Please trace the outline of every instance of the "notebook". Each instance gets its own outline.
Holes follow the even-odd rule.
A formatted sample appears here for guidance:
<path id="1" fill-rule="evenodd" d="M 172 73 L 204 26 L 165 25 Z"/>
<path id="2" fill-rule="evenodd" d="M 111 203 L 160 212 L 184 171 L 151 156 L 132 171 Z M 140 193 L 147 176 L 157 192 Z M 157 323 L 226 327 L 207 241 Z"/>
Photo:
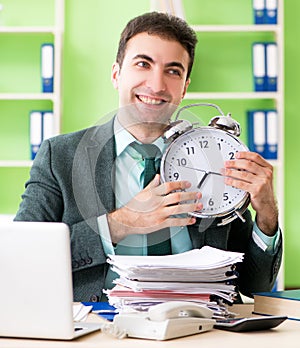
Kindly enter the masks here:
<path id="1" fill-rule="evenodd" d="M 38 222 L 2 222 L 0 226 L 0 277 L 1 281 L 0 292 L 0 336 L 5 337 L 39 338 L 48 339 L 70 340 L 100 329 L 101 323 L 73 322 L 73 298 L 70 241 L 70 235 L 68 226 L 62 223 Z"/>

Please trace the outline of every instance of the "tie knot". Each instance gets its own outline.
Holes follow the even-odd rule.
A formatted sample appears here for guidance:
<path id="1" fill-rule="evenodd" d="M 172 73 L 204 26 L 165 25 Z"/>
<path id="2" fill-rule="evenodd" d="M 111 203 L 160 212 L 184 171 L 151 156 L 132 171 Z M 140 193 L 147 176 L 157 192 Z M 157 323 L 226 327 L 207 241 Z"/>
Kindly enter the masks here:
<path id="1" fill-rule="evenodd" d="M 143 156 L 143 158 L 148 159 L 152 158 L 159 157 L 160 153 L 160 151 L 159 149 L 156 145 L 152 144 L 140 144 L 136 142 L 134 142 L 130 144 L 133 148 Z"/>

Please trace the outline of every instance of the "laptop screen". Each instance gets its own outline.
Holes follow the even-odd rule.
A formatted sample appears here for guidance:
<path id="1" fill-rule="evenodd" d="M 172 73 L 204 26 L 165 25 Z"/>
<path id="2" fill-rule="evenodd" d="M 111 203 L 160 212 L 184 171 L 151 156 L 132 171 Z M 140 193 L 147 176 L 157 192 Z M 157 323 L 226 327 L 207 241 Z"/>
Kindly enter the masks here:
<path id="1" fill-rule="evenodd" d="M 66 339 L 73 337 L 74 333 L 72 307 L 73 301 L 70 243 L 70 235 L 68 226 L 62 223 L 30 222 L 5 222 L 0 224 L 0 277 L 1 281 L 0 292 L 0 336 Z"/>

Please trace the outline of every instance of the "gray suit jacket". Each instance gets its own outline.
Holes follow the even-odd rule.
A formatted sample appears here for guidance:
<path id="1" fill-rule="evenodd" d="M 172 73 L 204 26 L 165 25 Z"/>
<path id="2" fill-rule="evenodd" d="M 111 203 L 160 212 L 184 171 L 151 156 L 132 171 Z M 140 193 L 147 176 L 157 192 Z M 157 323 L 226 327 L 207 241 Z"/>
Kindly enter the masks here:
<path id="1" fill-rule="evenodd" d="M 105 124 L 77 132 L 58 136 L 43 142 L 31 169 L 30 176 L 18 211 L 15 220 L 64 222 L 69 225 L 71 232 L 71 240 L 74 296 L 74 301 L 95 301 L 100 300 L 108 266 L 97 226 L 97 217 L 115 209 L 114 184 L 114 173 L 115 145 L 113 131 L 113 119 Z M 194 249 L 207 245 L 226 250 L 245 252 L 244 262 L 238 266 L 240 291 L 249 296 L 254 292 L 271 290 L 277 275 L 281 261 L 282 249 L 282 237 L 274 254 L 262 251 L 252 240 L 252 222 L 250 212 L 246 211 L 244 215 L 247 221 L 243 223 L 239 218 L 226 226 L 218 227 L 216 221 L 209 225 L 207 220 L 199 219 L 195 225 L 188 227 Z"/>

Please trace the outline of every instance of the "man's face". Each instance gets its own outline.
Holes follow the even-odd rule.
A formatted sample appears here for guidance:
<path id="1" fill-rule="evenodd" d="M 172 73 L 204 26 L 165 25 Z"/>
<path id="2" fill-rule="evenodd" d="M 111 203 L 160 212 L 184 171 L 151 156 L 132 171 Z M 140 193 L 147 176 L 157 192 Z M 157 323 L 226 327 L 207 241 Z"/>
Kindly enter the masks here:
<path id="1" fill-rule="evenodd" d="M 146 33 L 140 33 L 129 40 L 127 46 L 122 67 L 117 63 L 113 64 L 112 79 L 114 86 L 119 92 L 119 108 L 129 107 L 134 111 L 131 117 L 131 121 L 138 122 L 151 122 L 166 123 L 170 117 L 176 106 L 178 106 L 184 96 L 189 83 L 186 79 L 189 61 L 189 56 L 187 52 L 179 42 L 163 39 L 158 36 L 150 35 Z"/>

